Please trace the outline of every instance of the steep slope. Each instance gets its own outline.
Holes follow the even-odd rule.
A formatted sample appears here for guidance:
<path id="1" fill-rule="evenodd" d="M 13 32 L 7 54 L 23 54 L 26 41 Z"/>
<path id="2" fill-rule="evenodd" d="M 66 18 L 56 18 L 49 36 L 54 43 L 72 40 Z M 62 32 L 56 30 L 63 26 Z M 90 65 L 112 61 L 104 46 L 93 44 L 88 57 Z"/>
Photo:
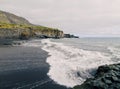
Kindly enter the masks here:
<path id="1" fill-rule="evenodd" d="M 3 23 L 16 24 L 25 24 L 30 25 L 31 23 L 30 24 L 28 20 L 27 22 L 27 20 L 23 18 L 10 13 L 2 11 L 0 11 L 0 22 Z"/>
<path id="2" fill-rule="evenodd" d="M 5 39 L 3 38 L 8 39 L 24 39 L 28 38 L 27 39 L 32 37 L 47 38 L 60 38 L 64 36 L 64 35 L 63 31 L 53 28 L 52 28 L 41 26 L 31 24 L 30 22 L 23 18 L 7 12 L 0 11 L 0 39 Z"/>

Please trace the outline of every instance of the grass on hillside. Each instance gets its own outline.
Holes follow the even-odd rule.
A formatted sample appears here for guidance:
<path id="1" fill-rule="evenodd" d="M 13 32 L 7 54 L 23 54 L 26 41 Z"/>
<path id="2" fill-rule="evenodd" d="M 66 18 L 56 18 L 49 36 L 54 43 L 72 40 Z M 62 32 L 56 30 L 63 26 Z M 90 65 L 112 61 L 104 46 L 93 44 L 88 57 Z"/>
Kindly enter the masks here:
<path id="1" fill-rule="evenodd" d="M 42 26 L 31 25 L 17 24 L 12 24 L 4 23 L 0 23 L 0 28 L 7 29 L 30 29 L 44 31 L 48 31 L 52 30 L 59 31 L 58 29 L 50 28 Z"/>

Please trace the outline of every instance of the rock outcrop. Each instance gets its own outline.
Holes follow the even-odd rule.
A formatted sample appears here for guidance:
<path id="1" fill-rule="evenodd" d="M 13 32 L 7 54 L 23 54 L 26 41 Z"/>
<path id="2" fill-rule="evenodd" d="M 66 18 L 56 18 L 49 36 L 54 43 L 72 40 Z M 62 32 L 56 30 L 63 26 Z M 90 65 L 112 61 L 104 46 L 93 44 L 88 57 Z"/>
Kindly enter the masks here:
<path id="1" fill-rule="evenodd" d="M 0 11 L 0 39 L 27 39 L 35 37 L 42 38 L 60 38 L 64 37 L 64 35 L 63 31 L 53 28 L 52 28 L 41 26 L 31 24 L 30 22 L 23 18 L 7 12 Z"/>
<path id="2" fill-rule="evenodd" d="M 91 79 L 87 79 L 82 85 L 74 87 L 74 89 L 120 89 L 120 64 L 112 64 L 114 65 L 109 65 L 101 66 L 99 67 L 95 76 L 95 78 Z"/>
<path id="3" fill-rule="evenodd" d="M 79 37 L 74 35 L 68 34 L 64 34 L 64 38 L 79 38 Z"/>

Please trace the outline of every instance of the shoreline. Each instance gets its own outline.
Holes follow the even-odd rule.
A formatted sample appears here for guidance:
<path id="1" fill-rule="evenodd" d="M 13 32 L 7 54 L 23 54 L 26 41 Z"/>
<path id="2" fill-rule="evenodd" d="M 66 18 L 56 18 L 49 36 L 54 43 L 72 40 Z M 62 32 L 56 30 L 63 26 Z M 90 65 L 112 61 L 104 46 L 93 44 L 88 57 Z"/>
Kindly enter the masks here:
<path id="1" fill-rule="evenodd" d="M 31 88 L 32 87 L 37 87 L 34 89 L 54 89 L 52 88 L 59 89 L 69 89 L 65 87 L 57 84 L 47 76 L 47 74 L 49 70 L 49 64 L 46 62 L 48 55 L 49 57 L 48 52 L 45 51 L 40 48 L 28 47 L 4 47 L 0 46 L 0 50 L 3 50 L 0 53 L 0 82 L 0 88 L 3 89 L 8 89 L 21 87 L 21 89 Z"/>
<path id="2" fill-rule="evenodd" d="M 86 80 L 83 84 L 75 86 L 73 89 L 120 89 L 120 85 L 119 87 L 120 83 L 120 63 L 116 63 L 118 64 L 113 64 L 100 66 L 97 70 L 97 73 L 96 73 L 94 78 L 90 78 Z"/>
<path id="3" fill-rule="evenodd" d="M 1 49 L 2 51 L 0 54 L 0 59 L 2 59 L 2 60 L 0 60 L 1 63 L 0 68 L 0 76 L 2 76 L 6 79 L 4 80 L 9 79 L 10 79 L 9 76 L 17 75 L 18 79 L 21 78 L 26 77 L 23 79 L 27 79 L 25 78 L 29 76 L 26 76 L 30 74 L 29 78 L 27 78 L 29 81 L 29 79 L 34 81 L 34 83 L 29 82 L 31 81 L 26 82 L 27 84 L 23 86 L 20 86 L 25 82 L 19 83 L 20 87 L 24 87 L 24 86 L 28 88 L 27 86 L 34 87 L 36 86 L 40 88 L 34 88 L 37 89 L 48 89 L 49 86 L 49 89 L 54 89 L 52 88 L 59 89 L 69 89 L 61 85 L 59 85 L 60 83 L 59 84 L 54 82 L 55 80 L 50 79 L 51 75 L 49 76 L 48 72 L 49 72 L 50 65 L 47 61 L 47 57 L 48 59 L 52 54 L 50 56 L 49 51 L 44 50 L 44 48 L 42 45 L 43 48 L 41 48 L 40 44 L 42 43 L 37 40 L 32 40 L 34 41 L 30 41 L 30 45 L 29 43 L 23 46 L 22 46 L 0 47 L 0 51 Z M 1 70 L 5 67 L 7 68 L 4 69 L 9 69 L 7 72 L 1 73 Z M 42 80 L 38 79 L 39 78 L 42 76 L 41 73 L 44 74 L 45 77 L 42 77 Z M 6 59 L 7 57 L 10 58 L 8 62 L 3 60 L 3 59 Z M 92 79 L 88 80 L 85 81 L 89 82 L 89 80 L 92 84 L 92 80 L 96 81 L 95 79 Z M 74 88 L 77 89 L 81 89 L 83 88 L 78 88 L 82 85 L 77 85 L 79 86 Z M 43 43 L 43 45 L 50 45 L 49 42 L 47 43 Z M 104 80 L 106 83 L 107 79 L 105 80 L 101 78 L 100 82 Z M 54 48 L 58 47 L 60 50 L 61 45 L 59 47 L 57 46 Z M 14 64 L 19 66 L 14 67 Z M 9 62 L 13 62 L 12 64 L 9 64 Z M 103 67 L 103 71 L 105 69 L 106 67 Z M 54 47 L 55 45 L 51 46 L 49 47 Z M 16 68 L 16 67 L 21 67 L 17 69 Z M 8 68 L 5 66 L 10 66 Z M 3 75 L 7 75 L 7 78 L 5 76 Z M 109 64 L 108 66 L 107 68 L 109 68 Z M 1 67 L 2 65 L 3 67 L 2 69 Z M 12 70 L 10 70 L 10 68 L 11 67 Z M 98 67 L 97 72 L 99 69 Z M 21 56 L 22 56 L 23 56 L 22 59 Z M 61 71 L 61 70 L 62 69 L 58 70 Z M 23 75 L 22 76 L 22 77 L 19 76 Z M 84 85 L 84 84 L 85 83 L 81 84 Z M 85 88 L 82 89 L 86 89 L 87 88 Z M 6 51 L 4 50 L 7 49 Z M 95 77 L 96 79 L 96 74 Z M 20 60 L 21 58 L 22 60 Z M 115 65 L 117 65 L 116 63 Z M 59 66 L 58 64 L 57 66 Z M 25 73 L 26 75 L 24 75 Z M 111 79 L 110 81 L 112 81 Z M 14 82 L 13 80 L 12 82 Z M 1 85 L 0 87 L 1 89 Z M 37 43 L 39 44 L 36 44 Z M 18 55 L 19 54 L 21 55 Z M 12 55 L 14 56 L 11 56 Z M 3 55 L 3 58 L 2 57 Z M 20 59 L 19 58 L 20 56 Z M 79 74 L 78 75 L 79 77 Z"/>

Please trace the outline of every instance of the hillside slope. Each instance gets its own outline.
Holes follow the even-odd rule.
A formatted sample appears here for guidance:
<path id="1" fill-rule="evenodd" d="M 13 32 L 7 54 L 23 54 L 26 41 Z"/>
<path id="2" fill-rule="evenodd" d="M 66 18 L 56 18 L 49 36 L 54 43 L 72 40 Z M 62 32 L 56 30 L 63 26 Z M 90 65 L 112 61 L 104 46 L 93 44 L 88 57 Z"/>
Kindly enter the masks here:
<path id="1" fill-rule="evenodd" d="M 4 23 L 15 24 L 25 24 L 30 25 L 31 23 L 30 22 L 23 18 L 10 13 L 2 11 L 0 11 L 0 23 Z"/>
<path id="2" fill-rule="evenodd" d="M 5 39 L 3 38 L 8 39 L 27 39 L 32 37 L 47 38 L 60 38 L 64 36 L 64 35 L 63 31 L 53 28 L 52 28 L 41 26 L 31 24 L 30 22 L 23 18 L 7 12 L 0 11 L 0 39 Z"/>

